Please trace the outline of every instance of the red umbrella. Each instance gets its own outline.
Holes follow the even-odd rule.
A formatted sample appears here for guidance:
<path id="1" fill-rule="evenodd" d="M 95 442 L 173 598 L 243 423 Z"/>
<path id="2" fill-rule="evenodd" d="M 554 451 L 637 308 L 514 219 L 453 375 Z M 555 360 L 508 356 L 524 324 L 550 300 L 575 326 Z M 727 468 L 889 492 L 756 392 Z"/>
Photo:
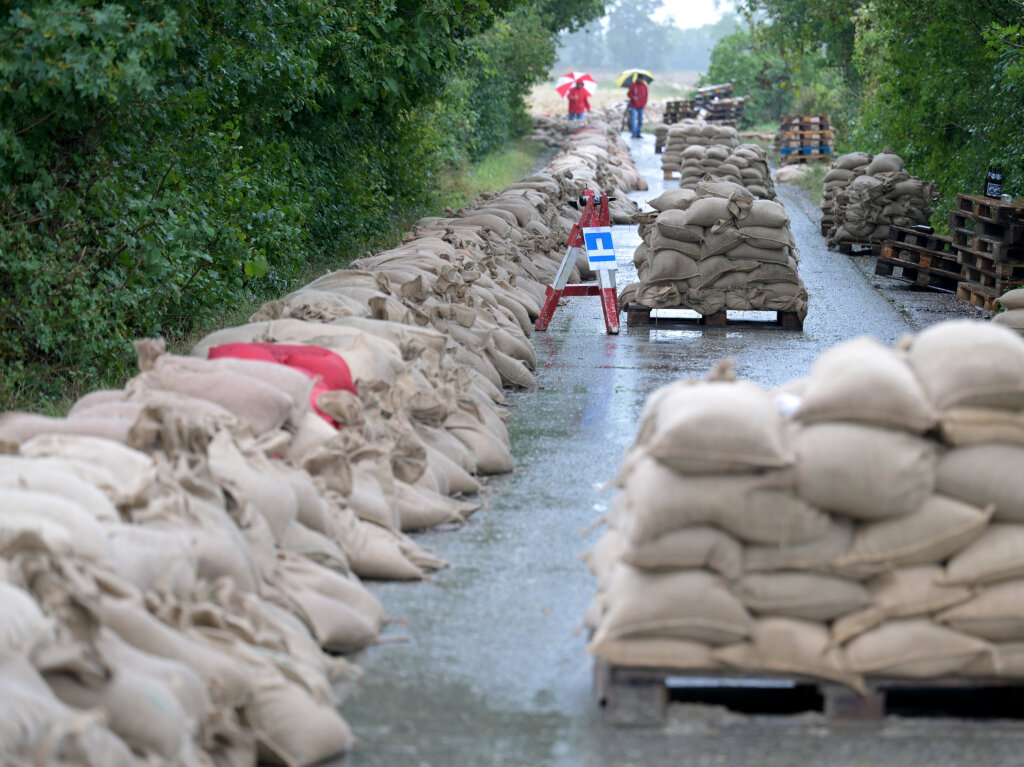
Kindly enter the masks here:
<path id="1" fill-rule="evenodd" d="M 579 72 L 571 72 L 558 78 L 556 82 L 556 90 L 562 98 L 566 97 L 569 91 L 579 82 L 583 84 L 583 87 L 590 96 L 594 94 L 597 86 L 596 82 L 590 74 Z"/>

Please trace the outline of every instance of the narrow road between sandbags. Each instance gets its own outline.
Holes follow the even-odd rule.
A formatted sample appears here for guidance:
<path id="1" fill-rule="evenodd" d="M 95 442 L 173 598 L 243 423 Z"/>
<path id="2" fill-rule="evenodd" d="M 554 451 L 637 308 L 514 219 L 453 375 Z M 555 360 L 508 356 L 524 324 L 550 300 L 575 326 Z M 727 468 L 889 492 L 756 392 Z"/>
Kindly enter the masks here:
<path id="1" fill-rule="evenodd" d="M 835 344 L 867 333 L 889 344 L 913 329 L 904 314 L 875 289 L 849 257 L 827 250 L 813 213 L 786 184 L 779 184 L 780 199 L 787 207 L 801 257 L 800 272 L 811 298 L 803 333 L 772 328 L 682 329 L 662 324 L 624 329 L 618 337 L 605 336 L 600 306 L 596 298 L 574 298 L 558 309 L 548 331 L 531 336 L 538 355 L 538 390 L 511 393 L 509 428 L 516 472 L 488 483 L 485 508 L 464 529 L 419 535 L 416 540 L 453 564 L 420 584 L 384 583 L 372 585 L 394 616 L 408 622 L 391 626 L 385 635 L 409 641 L 372 647 L 359 658 L 366 677 L 342 710 L 362 740 L 345 763 L 357 767 L 600 767 L 706 765 L 1010 764 L 1017 760 L 1024 738 L 1018 729 L 990 722 L 975 724 L 945 720 L 888 721 L 878 729 L 833 731 L 818 715 L 746 717 L 709 706 L 675 706 L 665 728 L 620 730 L 603 724 L 591 692 L 591 658 L 585 652 L 587 637 L 578 629 L 595 590 L 594 580 L 578 557 L 597 539 L 584 534 L 606 511 L 609 499 L 600 489 L 614 474 L 632 439 L 643 403 L 652 390 L 681 377 L 700 376 L 723 357 L 735 357 L 737 374 L 770 387 L 807 374 L 813 359 Z M 679 183 L 664 180 L 652 136 L 627 142 L 650 190 L 630 195 L 640 203 Z M 635 279 L 631 257 L 640 240 L 633 225 L 615 227 L 619 287 Z"/>

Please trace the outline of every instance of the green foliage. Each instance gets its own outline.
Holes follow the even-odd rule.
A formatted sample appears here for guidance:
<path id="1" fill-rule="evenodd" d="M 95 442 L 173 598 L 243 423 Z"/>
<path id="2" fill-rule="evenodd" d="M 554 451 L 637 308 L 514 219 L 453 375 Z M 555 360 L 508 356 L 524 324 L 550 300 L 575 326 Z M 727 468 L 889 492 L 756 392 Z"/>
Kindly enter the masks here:
<path id="1" fill-rule="evenodd" d="M 824 4 L 815 0 L 745 0 L 744 11 L 753 26 L 750 47 L 745 51 L 736 39 L 721 43 L 712 60 L 722 65 L 713 79 L 741 79 L 746 71 L 768 73 L 754 84 L 760 94 L 751 93 L 755 115 L 781 90 L 793 90 L 787 110 L 829 113 L 838 132 L 838 151 L 891 149 L 903 157 L 911 174 L 938 182 L 940 194 L 933 223 L 941 227 L 957 193 L 978 193 L 989 163 L 1003 166 L 1005 190 L 1024 197 L 1024 22 L 1024 4 L 1015 0 L 836 0 Z M 772 81 L 771 74 L 780 72 L 780 80 Z"/>
<path id="2" fill-rule="evenodd" d="M 599 15 L 602 5 L 594 0 L 572 0 L 567 9 L 549 0 L 345 0 L 255 0 L 242 4 L 220 0 L 122 0 L 1 0 L 0 17 L 0 362 L 4 367 L 0 400 L 37 401 L 57 391 L 122 379 L 132 362 L 131 339 L 155 333 L 183 334 L 212 325 L 230 307 L 274 296 L 294 286 L 310 262 L 339 267 L 387 234 L 400 211 L 422 208 L 436 195 L 444 170 L 484 154 L 527 129 L 521 97 L 552 62 L 556 34 Z"/>

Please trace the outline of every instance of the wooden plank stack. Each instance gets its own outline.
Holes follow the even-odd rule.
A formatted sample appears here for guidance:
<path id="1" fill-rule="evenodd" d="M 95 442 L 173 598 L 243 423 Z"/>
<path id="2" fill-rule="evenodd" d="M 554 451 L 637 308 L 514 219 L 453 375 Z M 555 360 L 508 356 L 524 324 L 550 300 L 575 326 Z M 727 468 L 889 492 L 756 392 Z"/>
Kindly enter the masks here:
<path id="1" fill-rule="evenodd" d="M 1009 202 L 977 195 L 957 195 L 956 209 L 949 214 L 949 221 L 953 246 L 957 252 L 962 275 L 957 286 L 957 296 L 962 302 L 990 311 L 997 311 L 996 299 L 1009 290 L 1024 286 L 1024 199 L 1018 198 Z"/>
<path id="2" fill-rule="evenodd" d="M 937 236 L 926 228 L 908 228 L 892 226 L 890 230 L 890 239 L 883 244 L 875 269 L 875 275 L 889 276 L 938 291 L 955 293 L 961 278 L 961 267 L 950 237 Z"/>
<path id="3" fill-rule="evenodd" d="M 787 115 L 782 118 L 779 131 L 776 137 L 776 142 L 779 148 L 781 164 L 805 163 L 817 160 L 831 160 L 833 136 L 828 115 Z"/>

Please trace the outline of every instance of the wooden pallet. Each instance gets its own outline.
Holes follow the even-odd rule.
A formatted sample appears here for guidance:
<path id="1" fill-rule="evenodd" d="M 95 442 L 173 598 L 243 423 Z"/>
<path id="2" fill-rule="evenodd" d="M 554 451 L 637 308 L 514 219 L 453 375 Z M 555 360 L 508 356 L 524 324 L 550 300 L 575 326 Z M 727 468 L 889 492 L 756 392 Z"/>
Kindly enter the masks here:
<path id="1" fill-rule="evenodd" d="M 875 275 L 888 276 L 939 291 L 955 293 L 961 277 L 957 270 L 932 266 L 933 263 L 944 264 L 948 259 L 935 258 L 926 251 L 898 249 L 890 241 L 883 245 L 875 267 Z M 959 267 L 954 258 L 953 265 Z"/>
<path id="2" fill-rule="evenodd" d="M 782 146 L 779 151 L 782 157 L 784 158 L 796 155 L 799 156 L 827 156 L 831 155 L 831 147 L 826 145 L 821 145 L 807 146 L 801 145 L 799 146 Z"/>
<path id="3" fill-rule="evenodd" d="M 808 676 L 783 674 L 710 671 L 683 671 L 671 669 L 616 667 L 597 659 L 594 664 L 593 688 L 595 699 L 602 708 L 605 721 L 613 725 L 642 726 L 659 726 L 665 722 L 670 696 L 668 683 L 672 679 L 688 680 L 690 691 L 727 692 L 738 704 L 754 690 L 763 691 L 775 690 L 782 694 L 796 687 L 815 688 L 822 698 L 825 717 L 832 723 L 855 722 L 878 722 L 886 715 L 888 694 L 901 690 L 960 690 L 965 692 L 1003 688 L 1019 688 L 1022 684 L 1021 679 L 949 677 L 937 679 L 910 679 L 870 678 L 866 679 L 867 693 L 863 695 L 848 686 Z"/>
<path id="4" fill-rule="evenodd" d="M 781 133 L 780 140 L 785 141 L 794 141 L 805 142 L 820 138 L 823 141 L 815 141 L 816 144 L 826 143 L 832 136 L 832 131 L 827 129 L 821 130 L 807 129 L 809 130 L 782 128 Z"/>
<path id="5" fill-rule="evenodd" d="M 844 240 L 837 243 L 836 248 L 840 253 L 853 256 L 864 255 L 880 255 L 883 242 L 847 241 Z"/>
<path id="6" fill-rule="evenodd" d="M 997 299 L 1001 294 L 990 288 L 984 287 L 968 282 L 961 281 L 957 286 L 957 298 L 962 302 L 969 305 L 977 307 L 989 312 L 994 312 L 998 311 Z"/>
<path id="7" fill-rule="evenodd" d="M 997 261 L 1024 261 L 1024 227 L 997 225 L 981 222 L 982 232 L 962 225 L 951 228 L 953 245 L 960 251 L 984 256 Z M 1002 230 L 997 234 L 991 234 L 992 228 Z"/>
<path id="8" fill-rule="evenodd" d="M 1012 281 L 1024 281 L 1024 261 L 1005 261 L 996 259 L 980 253 L 961 250 L 958 254 L 961 265 L 966 269 L 981 272 L 996 279 Z M 964 281 L 974 281 L 969 278 Z"/>
<path id="9" fill-rule="evenodd" d="M 1014 199 L 1010 202 L 1004 202 L 1000 199 L 989 198 L 979 195 L 969 195 L 961 194 L 957 196 L 955 214 L 994 224 L 1008 224 L 1013 219 L 1021 219 L 1024 215 L 1024 199 L 1020 198 Z"/>
<path id="10" fill-rule="evenodd" d="M 820 114 L 816 115 L 795 114 L 793 115 L 785 115 L 780 118 L 780 123 L 784 125 L 795 122 L 800 123 L 829 123 L 829 116 Z"/>
<path id="11" fill-rule="evenodd" d="M 627 326 L 644 326 L 658 324 L 706 327 L 782 328 L 788 330 L 803 330 L 803 323 L 797 313 L 786 311 L 775 311 L 775 320 L 761 320 L 729 318 L 729 310 L 724 309 L 709 315 L 702 315 L 698 317 L 656 317 L 651 315 L 655 311 L 694 311 L 685 306 L 671 307 L 664 307 L 655 310 L 639 304 L 631 303 L 625 307 Z"/>
<path id="12" fill-rule="evenodd" d="M 787 165 L 807 163 L 811 163 L 821 161 L 831 161 L 831 155 L 812 155 L 808 156 L 794 155 L 780 158 L 780 165 Z"/>
<path id="13" fill-rule="evenodd" d="M 681 178 L 681 171 L 675 170 L 663 170 L 663 180 L 668 180 L 677 179 Z"/>
<path id="14" fill-rule="evenodd" d="M 820 230 L 822 236 L 827 236 L 833 225 L 832 223 L 819 222 Z"/>

